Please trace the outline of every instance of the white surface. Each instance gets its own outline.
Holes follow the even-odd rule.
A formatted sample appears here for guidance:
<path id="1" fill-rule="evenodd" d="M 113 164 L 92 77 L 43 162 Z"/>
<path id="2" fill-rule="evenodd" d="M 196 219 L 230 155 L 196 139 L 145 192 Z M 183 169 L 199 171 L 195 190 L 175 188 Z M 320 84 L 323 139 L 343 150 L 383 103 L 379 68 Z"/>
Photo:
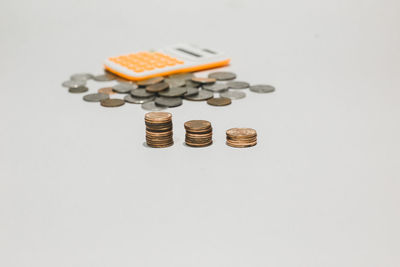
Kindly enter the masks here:
<path id="1" fill-rule="evenodd" d="M 1 57 L 0 198 L 0 266 L 130 266 L 167 267 L 316 266 L 375 266 L 396 267 L 400 265 L 399 166 L 400 64 L 399 1 L 357 0 L 319 1 L 168 1 L 8 1 L 0 2 Z M 187 103 L 173 110 L 176 145 L 168 149 L 157 150 L 144 147 L 144 111 L 138 106 L 128 104 L 115 110 L 82 101 L 81 95 L 69 94 L 60 84 L 73 73 L 84 71 L 100 73 L 104 57 L 132 50 L 156 48 L 182 41 L 222 49 L 233 58 L 230 69 L 238 73 L 238 79 L 256 83 L 269 83 L 277 87 L 276 93 L 265 95 L 251 94 L 225 108 L 211 107 L 204 103 Z M 215 145 L 204 149 L 192 149 L 182 145 L 184 136 L 183 123 L 190 119 L 209 119 L 215 128 Z M 236 126 L 254 127 L 259 133 L 259 144 L 251 149 L 231 149 L 224 144 L 224 130 Z M 89 82 L 92 91 L 110 83 Z"/>

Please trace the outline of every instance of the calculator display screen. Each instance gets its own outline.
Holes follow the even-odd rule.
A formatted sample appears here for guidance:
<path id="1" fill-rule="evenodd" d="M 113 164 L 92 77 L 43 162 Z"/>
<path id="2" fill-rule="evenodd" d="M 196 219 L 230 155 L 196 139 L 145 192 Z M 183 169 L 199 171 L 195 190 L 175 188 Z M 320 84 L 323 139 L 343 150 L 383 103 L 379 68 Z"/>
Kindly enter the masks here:
<path id="1" fill-rule="evenodd" d="M 188 50 L 181 48 L 177 48 L 175 49 L 181 52 L 183 52 L 190 55 L 197 57 L 201 57 L 202 56 L 198 54 Z"/>

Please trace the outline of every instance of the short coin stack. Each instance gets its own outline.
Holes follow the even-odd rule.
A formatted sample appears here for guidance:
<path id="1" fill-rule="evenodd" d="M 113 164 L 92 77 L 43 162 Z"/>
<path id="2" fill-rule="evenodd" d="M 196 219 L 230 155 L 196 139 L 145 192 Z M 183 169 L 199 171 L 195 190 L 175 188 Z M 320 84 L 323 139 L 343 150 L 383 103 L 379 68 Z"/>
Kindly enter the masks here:
<path id="1" fill-rule="evenodd" d="M 173 129 L 172 120 L 172 114 L 167 112 L 150 112 L 145 115 L 146 135 L 146 142 L 148 146 L 156 148 L 161 148 L 168 147 L 173 145 L 173 134 L 172 127 Z"/>
<path id="2" fill-rule="evenodd" d="M 226 144 L 232 147 L 241 148 L 255 146 L 257 143 L 257 134 L 256 130 L 249 128 L 233 128 L 226 131 L 226 133 L 227 140 Z"/>
<path id="3" fill-rule="evenodd" d="M 205 120 L 193 120 L 185 122 L 184 126 L 186 130 L 186 135 L 185 142 L 188 146 L 197 147 L 203 147 L 211 145 L 213 141 L 212 140 L 212 127 L 210 122 Z"/>

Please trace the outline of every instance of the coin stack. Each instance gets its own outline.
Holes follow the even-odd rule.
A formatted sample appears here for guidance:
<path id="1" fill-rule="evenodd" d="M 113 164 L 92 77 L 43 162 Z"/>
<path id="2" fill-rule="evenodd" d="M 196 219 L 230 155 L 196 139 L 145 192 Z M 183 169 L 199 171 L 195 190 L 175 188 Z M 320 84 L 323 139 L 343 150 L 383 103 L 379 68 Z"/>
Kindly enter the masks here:
<path id="1" fill-rule="evenodd" d="M 226 142 L 228 146 L 239 148 L 249 147 L 254 146 L 257 144 L 257 133 L 254 129 L 248 128 L 233 128 L 226 131 L 227 142 Z"/>
<path id="2" fill-rule="evenodd" d="M 203 120 L 193 120 L 185 122 L 184 126 L 186 131 L 186 134 L 185 141 L 188 146 L 197 147 L 203 147 L 211 145 L 213 141 L 212 140 L 212 129 L 211 124 L 209 121 Z"/>
<path id="3" fill-rule="evenodd" d="M 146 135 L 146 142 L 148 146 L 156 148 L 161 148 L 168 147 L 173 145 L 172 114 L 167 112 L 150 112 L 145 115 Z"/>

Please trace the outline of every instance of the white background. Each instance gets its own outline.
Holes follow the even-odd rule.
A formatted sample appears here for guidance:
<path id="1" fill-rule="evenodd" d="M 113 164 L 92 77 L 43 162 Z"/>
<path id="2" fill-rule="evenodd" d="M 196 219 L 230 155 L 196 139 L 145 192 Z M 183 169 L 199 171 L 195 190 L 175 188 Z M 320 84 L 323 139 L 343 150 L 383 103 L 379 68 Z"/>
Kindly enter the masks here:
<path id="1" fill-rule="evenodd" d="M 54 1 L 2 0 L 0 4 L 0 98 L 0 266 L 112 266 L 183 267 L 348 266 L 375 266 L 396 267 L 400 265 L 399 167 L 400 61 L 399 0 L 343 0 L 195 1 Z M 120 108 L 108 109 L 82 101 L 82 95 L 69 94 L 60 84 L 75 72 L 101 73 L 104 58 L 138 50 L 163 47 L 178 42 L 189 42 L 225 51 L 232 57 L 231 70 L 237 73 L 239 80 L 276 85 L 276 93 L 261 95 L 248 92 L 247 97 L 227 107 L 212 107 L 204 103 L 185 102 L 183 106 L 173 109 L 175 145 L 167 149 L 152 149 L 144 146 L 144 112 L 139 106 L 128 104 Z M 184 122 L 191 119 L 208 119 L 214 126 L 214 145 L 199 150 L 184 146 Z M 259 145 L 249 149 L 235 149 L 225 146 L 225 130 L 232 127 L 253 127 L 259 132 Z M 114 83 L 98 83 L 90 81 L 90 92 Z"/>

